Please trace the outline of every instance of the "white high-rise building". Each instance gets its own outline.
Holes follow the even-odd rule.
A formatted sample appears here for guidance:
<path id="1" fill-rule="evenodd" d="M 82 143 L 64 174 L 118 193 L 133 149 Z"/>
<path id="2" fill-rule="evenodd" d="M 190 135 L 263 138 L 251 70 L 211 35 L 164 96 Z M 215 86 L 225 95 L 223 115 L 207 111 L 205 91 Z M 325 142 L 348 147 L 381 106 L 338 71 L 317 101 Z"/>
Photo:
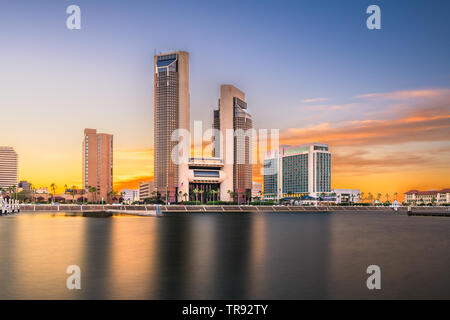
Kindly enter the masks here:
<path id="1" fill-rule="evenodd" d="M 331 194 L 331 155 L 327 144 L 314 143 L 297 146 L 282 146 L 279 151 L 271 153 L 267 153 L 264 162 L 264 194 L 265 198 L 301 197 L 305 196 L 320 197 Z"/>
<path id="2" fill-rule="evenodd" d="M 12 147 L 0 147 L 0 188 L 7 188 L 13 186 L 17 186 L 18 178 L 18 156 Z"/>

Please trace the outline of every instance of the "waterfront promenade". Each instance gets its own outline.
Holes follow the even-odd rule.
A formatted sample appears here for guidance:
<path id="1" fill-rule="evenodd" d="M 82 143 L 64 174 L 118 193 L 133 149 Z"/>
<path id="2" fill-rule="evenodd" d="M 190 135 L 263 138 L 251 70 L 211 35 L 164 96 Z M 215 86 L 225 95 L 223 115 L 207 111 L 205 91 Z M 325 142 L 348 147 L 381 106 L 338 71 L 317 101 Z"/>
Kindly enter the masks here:
<path id="1" fill-rule="evenodd" d="M 265 206 L 211 205 L 160 205 L 161 213 L 269 213 L 273 212 L 296 213 L 328 213 L 351 212 L 377 212 L 400 213 L 404 214 L 408 213 L 408 207 L 398 207 L 396 212 L 393 208 L 381 206 L 281 206 Z M 20 205 L 21 212 L 58 212 L 92 214 L 94 217 L 97 213 L 126 214 L 144 216 L 153 216 L 157 209 L 157 205 Z M 433 215 L 450 216 L 450 207 L 410 207 L 411 210 L 410 215 Z"/>

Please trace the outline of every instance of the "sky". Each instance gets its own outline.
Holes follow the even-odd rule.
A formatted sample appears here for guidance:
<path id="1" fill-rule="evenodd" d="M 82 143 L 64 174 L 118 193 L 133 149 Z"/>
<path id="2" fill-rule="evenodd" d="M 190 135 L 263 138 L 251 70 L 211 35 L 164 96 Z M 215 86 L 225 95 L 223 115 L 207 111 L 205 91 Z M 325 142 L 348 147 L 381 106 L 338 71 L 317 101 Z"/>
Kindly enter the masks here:
<path id="1" fill-rule="evenodd" d="M 280 129 L 281 143 L 294 145 L 309 142 L 329 143 L 332 154 L 332 188 L 355 188 L 367 193 L 402 193 L 410 189 L 424 190 L 450 188 L 450 25 L 448 21 L 450 1 L 391 1 L 360 0 L 324 1 L 247 1 L 204 1 L 34 0 L 0 1 L 0 145 L 13 146 L 19 155 L 19 179 L 31 181 L 37 187 L 56 183 L 61 191 L 64 184 L 81 186 L 83 128 L 94 128 L 114 135 L 114 173 L 115 189 L 136 188 L 139 181 L 153 178 L 153 54 L 182 49 L 190 53 L 191 120 L 204 120 L 204 127 L 210 126 L 221 84 L 232 84 L 244 91 L 256 128 Z M 73 3 L 81 7 L 81 30 L 70 30 L 66 28 L 67 7 Z M 366 27 L 367 7 L 373 3 L 381 7 L 381 30 L 370 30 Z M 255 170 L 254 181 L 262 181 L 259 170 Z"/>

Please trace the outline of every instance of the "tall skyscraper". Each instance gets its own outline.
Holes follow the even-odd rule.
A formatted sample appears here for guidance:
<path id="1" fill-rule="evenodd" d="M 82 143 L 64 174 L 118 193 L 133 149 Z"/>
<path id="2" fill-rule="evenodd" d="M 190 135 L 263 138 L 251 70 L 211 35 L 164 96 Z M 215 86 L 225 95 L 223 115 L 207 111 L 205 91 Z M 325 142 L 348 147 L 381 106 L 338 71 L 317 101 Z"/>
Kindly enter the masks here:
<path id="1" fill-rule="evenodd" d="M 84 129 L 83 154 L 83 187 L 88 191 L 89 187 L 94 187 L 98 190 L 95 195 L 90 192 L 87 193 L 91 201 L 109 201 L 109 195 L 113 188 L 113 135 L 109 134 L 99 133 L 94 129 Z"/>
<path id="2" fill-rule="evenodd" d="M 17 186 L 18 176 L 18 156 L 12 147 L 0 147 L 0 188 L 7 188 L 13 186 Z"/>
<path id="3" fill-rule="evenodd" d="M 223 159 L 224 165 L 223 169 L 226 178 L 222 184 L 220 192 L 220 196 L 222 200 L 232 200 L 229 191 L 233 191 L 235 195 L 235 200 L 239 203 L 243 203 L 251 196 L 252 184 L 252 165 L 251 161 L 252 147 L 252 134 L 251 130 L 253 126 L 251 114 L 248 111 L 244 93 L 232 85 L 221 85 L 220 92 L 219 109 L 214 111 L 213 129 L 220 131 L 222 138 L 214 137 L 214 156 Z M 233 133 L 234 139 L 226 139 L 230 132 Z"/>
<path id="4" fill-rule="evenodd" d="M 279 151 L 275 151 L 264 159 L 264 196 L 267 198 L 298 197 L 308 195 L 313 197 L 317 197 L 331 192 L 331 155 L 327 144 L 312 143 L 298 146 L 282 146 Z"/>
<path id="5" fill-rule="evenodd" d="M 161 195 L 162 199 L 172 202 L 181 194 L 188 192 L 189 185 L 187 176 L 188 168 L 188 163 L 176 164 L 172 159 L 172 151 L 178 143 L 176 139 L 172 139 L 173 132 L 178 129 L 182 129 L 189 130 L 190 124 L 189 60 L 189 53 L 180 51 L 171 53 L 156 55 L 154 59 L 154 162 L 154 187 Z"/>

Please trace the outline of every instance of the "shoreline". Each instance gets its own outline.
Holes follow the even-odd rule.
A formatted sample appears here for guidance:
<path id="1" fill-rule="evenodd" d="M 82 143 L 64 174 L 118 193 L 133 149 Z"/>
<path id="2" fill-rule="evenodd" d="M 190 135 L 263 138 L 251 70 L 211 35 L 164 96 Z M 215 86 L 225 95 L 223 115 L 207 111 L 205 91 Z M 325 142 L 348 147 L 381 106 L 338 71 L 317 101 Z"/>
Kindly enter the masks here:
<path id="1" fill-rule="evenodd" d="M 408 207 L 398 207 L 397 211 L 390 207 L 372 206 L 278 206 L 250 206 L 228 205 L 160 205 L 161 213 L 260 213 L 336 213 L 367 212 L 380 213 L 407 214 L 411 216 L 450 216 L 450 207 L 410 207 L 411 212 L 408 212 Z M 152 216 L 156 215 L 157 205 L 20 205 L 20 212 L 55 212 L 81 214 L 84 216 L 110 216 L 114 214 L 118 214 L 144 216 Z"/>

